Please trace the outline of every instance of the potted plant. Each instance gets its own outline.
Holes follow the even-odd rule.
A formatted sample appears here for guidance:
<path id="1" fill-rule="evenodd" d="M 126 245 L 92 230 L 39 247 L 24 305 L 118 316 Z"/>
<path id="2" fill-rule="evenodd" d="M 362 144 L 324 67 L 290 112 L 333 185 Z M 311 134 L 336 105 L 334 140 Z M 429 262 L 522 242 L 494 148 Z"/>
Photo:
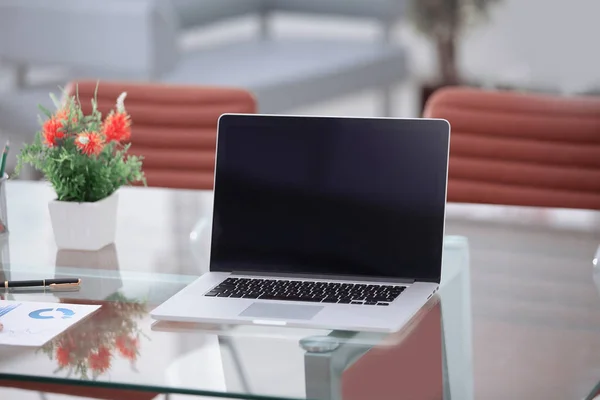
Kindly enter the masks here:
<path id="1" fill-rule="evenodd" d="M 409 15 L 413 24 L 418 31 L 433 41 L 436 50 L 438 75 L 437 79 L 422 88 L 422 105 L 424 105 L 429 95 L 440 87 L 461 84 L 465 84 L 459 70 L 458 63 L 458 51 L 459 39 L 466 27 L 470 26 L 476 20 L 487 16 L 491 6 L 502 0 L 410 0 Z"/>
<path id="2" fill-rule="evenodd" d="M 128 155 L 131 132 L 131 120 L 124 106 L 125 92 L 117 99 L 115 108 L 103 119 L 97 107 L 96 94 L 92 100 L 92 111 L 90 115 L 84 115 L 77 95 L 68 97 L 61 103 L 54 95 L 50 95 L 57 109 L 55 114 L 40 106 L 47 119 L 41 122 L 42 128 L 37 132 L 33 143 L 24 146 L 18 158 L 16 175 L 26 163 L 41 172 L 56 192 L 56 199 L 50 202 L 49 209 L 55 240 L 58 248 L 94 251 L 114 242 L 115 236 L 118 199 L 117 191 L 121 186 L 139 182 L 145 183 L 141 157 Z"/>

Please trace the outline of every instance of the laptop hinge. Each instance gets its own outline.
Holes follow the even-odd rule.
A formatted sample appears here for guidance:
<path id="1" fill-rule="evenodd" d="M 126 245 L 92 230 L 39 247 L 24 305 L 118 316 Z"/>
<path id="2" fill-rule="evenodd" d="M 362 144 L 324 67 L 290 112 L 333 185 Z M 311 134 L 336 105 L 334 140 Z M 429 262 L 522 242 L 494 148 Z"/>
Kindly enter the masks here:
<path id="1" fill-rule="evenodd" d="M 232 271 L 231 274 L 233 275 L 254 276 L 258 277 L 281 278 L 319 279 L 342 281 L 360 281 L 375 282 L 398 283 L 410 284 L 415 282 L 415 279 L 398 278 L 390 277 L 376 277 L 362 276 L 340 275 L 316 274 L 302 274 L 271 272 L 259 272 L 253 271 L 249 272 L 241 271 Z"/>

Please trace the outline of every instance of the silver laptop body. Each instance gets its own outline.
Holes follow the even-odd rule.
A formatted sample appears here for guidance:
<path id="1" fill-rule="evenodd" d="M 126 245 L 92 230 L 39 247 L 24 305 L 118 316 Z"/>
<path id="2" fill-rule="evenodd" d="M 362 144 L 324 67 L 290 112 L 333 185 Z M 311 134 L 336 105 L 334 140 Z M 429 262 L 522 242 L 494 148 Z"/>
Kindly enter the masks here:
<path id="1" fill-rule="evenodd" d="M 201 322 L 221 324 L 248 324 L 381 332 L 397 331 L 417 312 L 438 289 L 441 278 L 450 130 L 449 122 L 438 119 L 407 119 L 225 114 L 219 119 L 217 140 L 213 216 L 209 271 L 151 312 L 156 320 Z"/>

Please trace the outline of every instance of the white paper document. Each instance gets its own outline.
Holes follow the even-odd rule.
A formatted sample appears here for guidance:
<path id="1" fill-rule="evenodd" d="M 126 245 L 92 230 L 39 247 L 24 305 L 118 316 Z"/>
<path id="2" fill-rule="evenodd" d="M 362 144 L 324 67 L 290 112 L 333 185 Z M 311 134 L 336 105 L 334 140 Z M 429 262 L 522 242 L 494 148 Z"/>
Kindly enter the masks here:
<path id="1" fill-rule="evenodd" d="M 101 307 L 97 305 L 80 305 L 60 303 L 50 303 L 7 301 L 0 301 L 0 322 L 4 325 L 4 329 L 0 333 L 0 345 L 29 346 L 41 346 Z"/>

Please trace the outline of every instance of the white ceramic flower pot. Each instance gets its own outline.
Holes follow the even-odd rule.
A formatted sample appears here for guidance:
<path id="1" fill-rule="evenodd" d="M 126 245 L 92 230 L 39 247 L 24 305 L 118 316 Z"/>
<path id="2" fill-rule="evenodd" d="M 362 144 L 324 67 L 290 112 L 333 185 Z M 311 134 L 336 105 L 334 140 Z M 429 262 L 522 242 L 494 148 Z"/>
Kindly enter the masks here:
<path id="1" fill-rule="evenodd" d="M 59 249 L 64 249 L 96 251 L 114 242 L 115 238 L 118 201 L 118 193 L 116 192 L 101 201 L 90 203 L 65 202 L 56 200 L 49 202 L 49 210 L 56 244 Z"/>

